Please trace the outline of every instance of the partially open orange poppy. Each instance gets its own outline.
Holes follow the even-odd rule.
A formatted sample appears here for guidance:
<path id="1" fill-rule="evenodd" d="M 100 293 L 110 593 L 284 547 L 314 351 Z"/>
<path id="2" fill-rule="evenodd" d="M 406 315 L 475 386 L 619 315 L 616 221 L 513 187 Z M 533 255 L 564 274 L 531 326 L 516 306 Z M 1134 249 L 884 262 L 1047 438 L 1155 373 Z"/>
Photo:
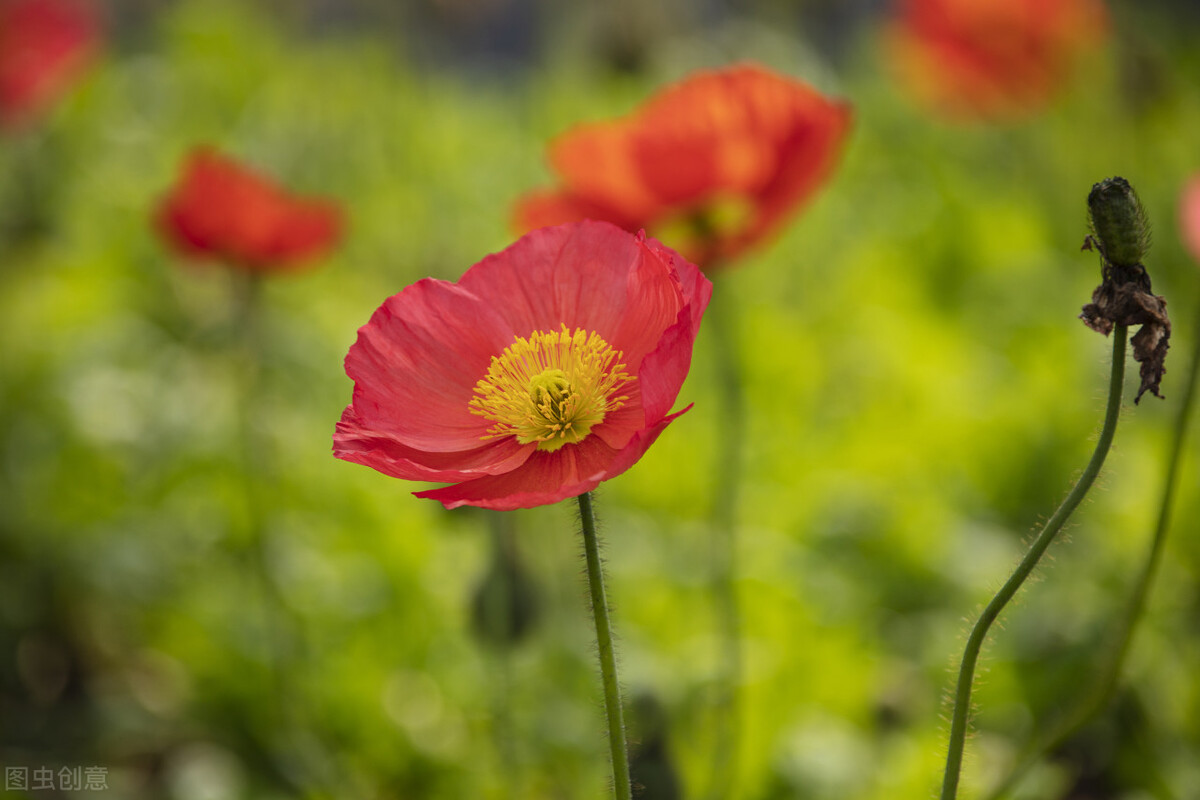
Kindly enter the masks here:
<path id="1" fill-rule="evenodd" d="M 101 36 L 95 8 L 83 0 L 0 0 L 0 127 L 11 129 L 22 126 L 43 112 L 79 77 L 98 50 Z"/>
<path id="2" fill-rule="evenodd" d="M 899 78 L 917 100 L 943 115 L 957 120 L 1017 118 L 1045 107 L 1068 80 L 1080 54 L 1103 38 L 1107 28 L 1107 13 L 1100 0 L 899 0 L 898 11 L 886 35 L 885 43 Z"/>
<path id="3" fill-rule="evenodd" d="M 607 220 L 632 232 L 645 228 L 707 270 L 723 263 L 770 236 L 825 181 L 835 164 L 850 123 L 849 105 L 826 97 L 808 85 L 757 66 L 745 65 L 722 70 L 701 72 L 651 98 L 643 107 L 623 119 L 579 125 L 551 143 L 548 160 L 562 183 L 560 188 L 532 193 L 518 201 L 516 227 L 525 230 L 587 218 Z"/>
<path id="4" fill-rule="evenodd" d="M 222 261 L 230 266 L 255 272 L 286 272 L 329 251 L 340 237 L 342 225 L 339 208 L 329 200 L 295 196 L 267 177 L 210 148 L 200 146 L 189 155 L 178 181 L 156 209 L 155 222 L 164 239 L 179 253 L 192 258 Z"/>

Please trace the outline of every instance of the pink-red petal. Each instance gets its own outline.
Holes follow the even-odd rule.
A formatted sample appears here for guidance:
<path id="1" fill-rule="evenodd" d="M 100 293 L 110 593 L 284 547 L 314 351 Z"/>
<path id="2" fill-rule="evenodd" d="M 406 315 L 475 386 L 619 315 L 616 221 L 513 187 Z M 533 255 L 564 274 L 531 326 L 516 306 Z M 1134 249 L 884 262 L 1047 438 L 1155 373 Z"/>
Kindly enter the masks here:
<path id="1" fill-rule="evenodd" d="M 355 381 L 353 406 L 361 420 L 411 447 L 430 452 L 467 451 L 478 447 L 491 422 L 469 411 L 475 385 L 486 373 L 492 357 L 501 353 L 517 335 L 497 311 L 498 305 L 457 284 L 425 278 L 385 301 L 359 333 L 345 360 L 346 374 Z"/>
<path id="2" fill-rule="evenodd" d="M 603 481 L 615 477 L 630 468 L 644 453 L 671 421 L 688 410 L 689 406 L 635 435 L 623 449 L 615 450 L 594 437 L 551 453 L 543 451 L 536 452 L 520 467 L 505 474 L 480 478 L 441 488 L 413 493 L 418 497 L 438 500 L 448 509 L 469 505 L 497 510 L 511 510 L 549 504 L 593 490 Z"/>
<path id="3" fill-rule="evenodd" d="M 690 367 L 693 343 L 698 332 L 702 316 L 711 298 L 712 284 L 695 265 L 678 257 L 676 267 L 682 290 L 688 299 L 687 305 L 681 309 L 674 324 L 664 332 L 655 350 L 643 361 L 638 375 L 645 417 L 647 424 L 666 414 L 674 403 Z"/>
<path id="4" fill-rule="evenodd" d="M 352 406 L 348 406 L 336 427 L 334 438 L 334 455 L 341 459 L 365 465 L 396 478 L 426 481 L 459 481 L 473 479 L 482 475 L 503 473 L 519 467 L 536 448 L 531 445 L 521 446 L 511 437 L 489 441 L 473 450 L 443 453 L 422 451 L 408 446 L 360 419 Z"/>
<path id="5" fill-rule="evenodd" d="M 672 324 L 683 302 L 668 261 L 659 253 L 610 223 L 588 220 L 579 223 L 541 229 L 529 233 L 507 249 L 484 259 L 461 278 L 459 286 L 481 297 L 504 298 L 494 308 L 516 334 L 525 337 L 535 331 L 559 330 L 562 325 L 598 333 L 614 348 L 623 352 L 627 364 L 634 369 L 668 326 Z"/>

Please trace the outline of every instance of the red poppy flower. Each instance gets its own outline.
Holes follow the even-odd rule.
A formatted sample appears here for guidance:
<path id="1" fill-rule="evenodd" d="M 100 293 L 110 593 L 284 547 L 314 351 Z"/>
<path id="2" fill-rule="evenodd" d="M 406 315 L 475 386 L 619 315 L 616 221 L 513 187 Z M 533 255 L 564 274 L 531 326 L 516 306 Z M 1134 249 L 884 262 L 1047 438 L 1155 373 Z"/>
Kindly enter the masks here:
<path id="1" fill-rule="evenodd" d="M 1192 177 L 1184 187 L 1180 200 L 1180 227 L 1182 239 L 1187 250 L 1194 260 L 1200 263 L 1200 174 Z"/>
<path id="2" fill-rule="evenodd" d="M 849 126 L 851 112 L 846 104 L 828 99 L 805 84 L 755 66 L 740 66 L 718 71 L 701 72 L 651 98 L 642 108 L 625 118 L 576 127 L 550 144 L 549 161 L 562 182 L 562 189 L 531 194 L 517 203 L 516 224 L 522 230 L 584 218 L 606 219 L 632 232 L 645 228 L 669 242 L 694 261 L 709 269 L 766 238 L 821 185 L 832 169 Z"/>
<path id="3" fill-rule="evenodd" d="M 1010 118 L 1033 112 L 1047 105 L 1068 78 L 1081 52 L 1101 40 L 1107 30 L 1107 15 L 1101 0 L 899 0 L 898 12 L 885 37 L 898 76 L 920 101 L 951 118 L 968 119 Z"/>
<path id="4" fill-rule="evenodd" d="M 49 106 L 80 74 L 95 54 L 99 41 L 99 26 L 90 6 L 71 0 L 0 0 L 0 126 L 11 128 L 26 122 Z"/>
<path id="5" fill-rule="evenodd" d="M 352 403 L 346 408 L 334 434 L 334 455 L 401 479 L 456 483 L 415 495 L 438 500 L 448 508 L 468 505 L 505 510 L 543 505 L 582 494 L 631 467 L 672 420 L 688 409 L 669 414 L 690 364 L 693 343 L 712 288 L 697 268 L 660 243 L 601 222 L 588 221 L 537 230 L 470 268 L 457 283 L 426 278 L 388 299 L 362 328 L 344 363 L 355 384 Z"/>
<path id="6" fill-rule="evenodd" d="M 175 249 L 186 256 L 214 258 L 251 271 L 269 272 L 290 270 L 298 264 L 328 251 L 340 235 L 341 223 L 338 208 L 327 200 L 297 198 L 266 178 L 208 148 L 200 148 L 192 153 L 177 184 L 159 206 L 155 219 L 159 231 Z"/>

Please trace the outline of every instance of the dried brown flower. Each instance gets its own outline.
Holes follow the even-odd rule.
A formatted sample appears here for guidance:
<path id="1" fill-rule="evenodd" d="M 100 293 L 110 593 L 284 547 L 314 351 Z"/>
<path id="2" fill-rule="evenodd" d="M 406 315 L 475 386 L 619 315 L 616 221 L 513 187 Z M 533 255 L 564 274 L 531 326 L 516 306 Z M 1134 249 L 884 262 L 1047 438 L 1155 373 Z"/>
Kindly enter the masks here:
<path id="1" fill-rule="evenodd" d="M 1115 325 L 1140 325 L 1141 329 L 1131 339 L 1135 359 L 1139 362 L 1141 382 L 1134 403 L 1147 391 L 1161 398 L 1159 387 L 1164 373 L 1171 329 L 1164 298 L 1153 294 L 1149 275 L 1140 261 L 1149 247 L 1149 226 L 1137 195 L 1125 179 L 1114 177 L 1094 185 L 1088 199 L 1090 220 L 1093 233 L 1084 240 L 1083 250 L 1098 250 L 1101 256 L 1102 282 L 1093 292 L 1092 302 L 1084 306 L 1080 318 L 1092 329 L 1107 336 Z"/>

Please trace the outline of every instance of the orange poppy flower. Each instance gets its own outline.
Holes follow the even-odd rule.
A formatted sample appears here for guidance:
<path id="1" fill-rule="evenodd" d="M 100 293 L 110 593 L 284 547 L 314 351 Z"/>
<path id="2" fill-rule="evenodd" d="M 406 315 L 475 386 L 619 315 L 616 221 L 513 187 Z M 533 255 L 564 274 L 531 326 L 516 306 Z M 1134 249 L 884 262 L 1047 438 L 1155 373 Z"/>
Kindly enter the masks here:
<path id="1" fill-rule="evenodd" d="M 1107 14 L 1101 0 L 899 0 L 898 11 L 884 38 L 898 77 L 920 102 L 949 117 L 960 119 L 1001 119 L 1018 117 L 1046 107 L 1067 80 L 1081 53 L 1101 40 L 1107 31 Z"/>
<path id="2" fill-rule="evenodd" d="M 99 43 L 99 27 L 91 6 L 77 0 L 0 0 L 0 126 L 7 128 L 18 127 L 43 111 L 77 78 L 94 55 Z"/>
<path id="3" fill-rule="evenodd" d="M 658 94 L 631 115 L 611 121 L 580 125 L 551 143 L 548 160 L 561 181 L 561 188 L 533 193 L 519 200 L 515 216 L 516 226 L 522 231 L 587 218 L 607 220 L 632 232 L 644 228 L 708 270 L 767 238 L 826 180 L 835 163 L 850 123 L 849 105 L 825 97 L 806 84 L 749 64 L 718 71 L 700 72 Z"/>
<path id="4" fill-rule="evenodd" d="M 177 184 L 159 206 L 155 218 L 160 233 L 175 250 L 185 256 L 220 260 L 230 265 L 256 272 L 275 272 L 293 269 L 298 263 L 325 254 L 340 236 L 341 224 L 338 208 L 330 201 L 295 197 L 268 179 L 209 148 L 199 148 L 192 153 Z"/>

